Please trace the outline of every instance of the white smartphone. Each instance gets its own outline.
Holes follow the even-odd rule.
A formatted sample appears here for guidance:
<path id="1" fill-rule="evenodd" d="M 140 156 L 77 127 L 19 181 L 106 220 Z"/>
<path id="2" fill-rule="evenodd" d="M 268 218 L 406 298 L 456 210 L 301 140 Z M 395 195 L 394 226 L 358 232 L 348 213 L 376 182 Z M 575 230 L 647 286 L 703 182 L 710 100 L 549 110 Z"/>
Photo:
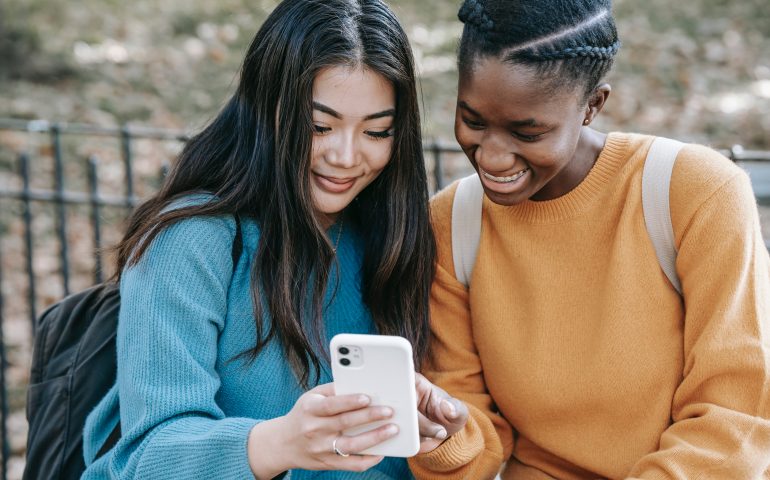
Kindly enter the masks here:
<path id="1" fill-rule="evenodd" d="M 387 406 L 393 409 L 394 415 L 388 420 L 375 422 L 347 430 L 343 434 L 353 436 L 391 422 L 399 427 L 399 434 L 360 453 L 396 457 L 411 457 L 418 453 L 420 445 L 414 368 L 411 343 L 404 338 L 396 336 L 353 334 L 338 334 L 332 338 L 330 346 L 333 380 L 336 394 L 366 394 L 372 399 L 372 406 Z"/>

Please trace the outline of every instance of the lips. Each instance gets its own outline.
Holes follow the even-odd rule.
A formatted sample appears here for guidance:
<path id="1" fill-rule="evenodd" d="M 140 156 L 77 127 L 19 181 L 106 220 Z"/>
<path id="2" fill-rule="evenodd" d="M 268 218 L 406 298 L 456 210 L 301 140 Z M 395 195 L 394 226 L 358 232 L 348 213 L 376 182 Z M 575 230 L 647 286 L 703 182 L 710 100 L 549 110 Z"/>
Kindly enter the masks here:
<path id="1" fill-rule="evenodd" d="M 531 168 L 526 168 L 515 172 L 511 175 L 503 176 L 499 176 L 493 175 L 479 168 L 480 177 L 485 188 L 488 192 L 492 192 L 503 195 L 514 193 L 524 188 L 531 173 Z"/>
<path id="2" fill-rule="evenodd" d="M 313 172 L 313 177 L 317 185 L 324 190 L 331 193 L 343 193 L 350 189 L 355 184 L 356 177 L 342 177 L 326 176 Z"/>
<path id="3" fill-rule="evenodd" d="M 497 183 L 509 183 L 513 182 L 521 177 L 526 174 L 529 168 L 524 169 L 519 171 L 509 176 L 495 176 L 483 170 L 482 171 L 483 176 Z"/>

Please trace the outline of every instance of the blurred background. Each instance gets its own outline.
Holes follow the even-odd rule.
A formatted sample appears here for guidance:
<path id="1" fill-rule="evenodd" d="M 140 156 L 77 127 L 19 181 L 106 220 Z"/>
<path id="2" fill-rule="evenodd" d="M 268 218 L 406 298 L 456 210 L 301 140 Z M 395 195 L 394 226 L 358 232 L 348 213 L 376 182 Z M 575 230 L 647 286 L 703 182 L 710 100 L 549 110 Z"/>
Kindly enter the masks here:
<path id="1" fill-rule="evenodd" d="M 33 332 L 33 320 L 47 305 L 112 274 L 109 248 L 121 235 L 121 221 L 134 204 L 157 188 L 164 168 L 173 160 L 185 137 L 209 121 L 234 89 L 243 54 L 258 27 L 277 2 L 270 0 L 76 0 L 0 0 L 0 320 L 4 373 L 2 440 L 4 478 L 20 479 L 26 438 L 24 407 Z M 762 159 L 770 160 L 770 5 L 769 0 L 690 0 L 686 2 L 615 0 L 615 13 L 623 45 L 609 80 L 614 90 L 595 127 L 602 130 L 619 130 L 658 134 L 711 145 L 735 157 L 757 160 L 739 163 L 750 171 L 759 200 L 766 239 L 770 237 L 770 174 Z M 434 190 L 467 170 L 465 158 L 456 153 L 452 131 L 456 82 L 455 49 L 462 25 L 455 19 L 460 0 L 390 0 L 411 40 L 421 77 L 424 134 Z"/>

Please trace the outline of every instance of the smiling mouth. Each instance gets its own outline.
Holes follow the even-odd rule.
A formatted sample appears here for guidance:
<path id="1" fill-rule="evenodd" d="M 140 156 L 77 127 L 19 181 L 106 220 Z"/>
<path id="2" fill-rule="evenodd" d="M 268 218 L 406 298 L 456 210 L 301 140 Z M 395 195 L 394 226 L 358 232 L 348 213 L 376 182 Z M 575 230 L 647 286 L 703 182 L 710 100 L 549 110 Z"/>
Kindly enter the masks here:
<path id="1" fill-rule="evenodd" d="M 531 168 L 526 168 L 514 174 L 509 176 L 505 176 L 501 177 L 495 176 L 483 170 L 482 171 L 483 176 L 488 179 L 494 182 L 499 183 L 509 183 L 513 182 L 517 180 L 527 173 Z"/>
<path id="2" fill-rule="evenodd" d="M 315 172 L 313 172 L 313 176 L 317 185 L 324 190 L 333 194 L 339 194 L 344 193 L 351 189 L 355 183 L 357 177 L 347 177 L 343 178 L 337 177 L 325 176 Z"/>

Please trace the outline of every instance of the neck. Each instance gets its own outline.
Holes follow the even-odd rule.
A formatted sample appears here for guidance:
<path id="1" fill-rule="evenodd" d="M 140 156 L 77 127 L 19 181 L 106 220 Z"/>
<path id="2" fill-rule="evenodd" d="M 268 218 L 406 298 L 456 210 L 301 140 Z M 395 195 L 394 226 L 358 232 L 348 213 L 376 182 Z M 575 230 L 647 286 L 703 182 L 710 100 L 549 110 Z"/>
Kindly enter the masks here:
<path id="1" fill-rule="evenodd" d="M 340 213 L 334 213 L 330 214 L 317 212 L 316 216 L 319 223 L 324 231 L 328 230 L 332 225 L 336 222 L 340 215 Z"/>

